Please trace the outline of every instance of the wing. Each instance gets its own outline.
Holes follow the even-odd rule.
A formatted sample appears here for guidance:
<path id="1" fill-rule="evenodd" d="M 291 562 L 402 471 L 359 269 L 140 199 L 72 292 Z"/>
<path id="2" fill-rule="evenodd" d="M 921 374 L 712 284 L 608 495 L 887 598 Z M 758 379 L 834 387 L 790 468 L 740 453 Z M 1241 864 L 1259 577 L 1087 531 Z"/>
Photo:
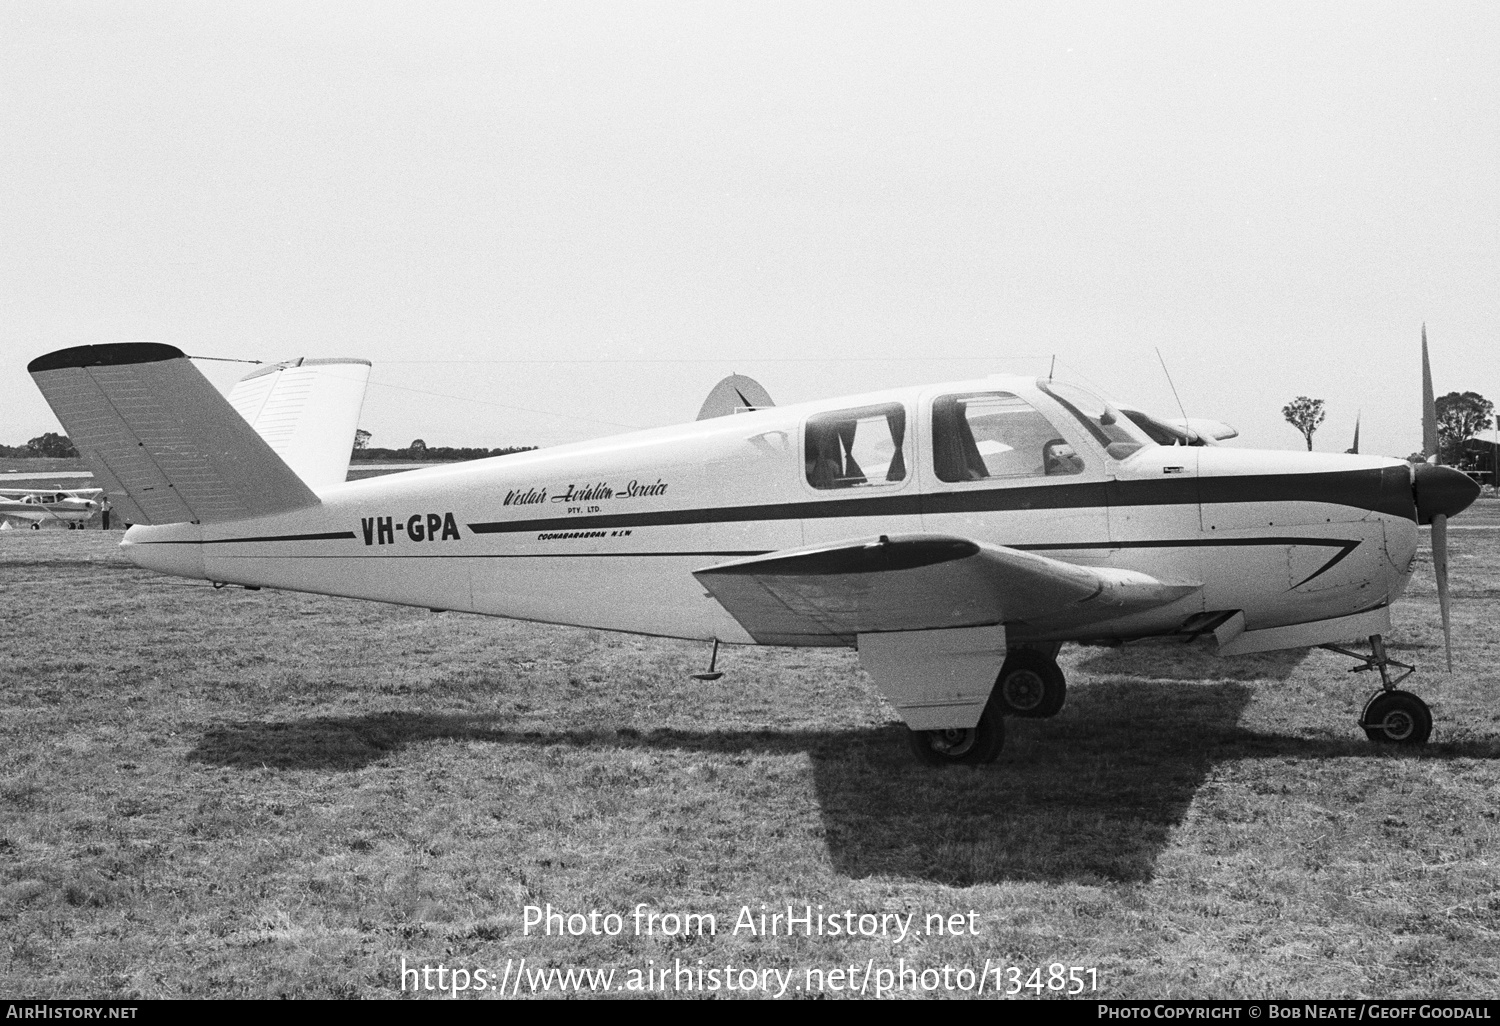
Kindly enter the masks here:
<path id="1" fill-rule="evenodd" d="M 891 536 L 781 551 L 734 561 L 697 571 L 693 574 L 759 644 L 793 645 L 852 643 L 857 635 L 868 633 L 947 629 L 1021 622 L 1071 624 L 1105 620 L 1177 600 L 1202 588 L 1198 583 L 1163 582 L 1142 573 L 1112 568 L 1082 566 L 1014 549 L 950 536 L 912 534 Z"/>

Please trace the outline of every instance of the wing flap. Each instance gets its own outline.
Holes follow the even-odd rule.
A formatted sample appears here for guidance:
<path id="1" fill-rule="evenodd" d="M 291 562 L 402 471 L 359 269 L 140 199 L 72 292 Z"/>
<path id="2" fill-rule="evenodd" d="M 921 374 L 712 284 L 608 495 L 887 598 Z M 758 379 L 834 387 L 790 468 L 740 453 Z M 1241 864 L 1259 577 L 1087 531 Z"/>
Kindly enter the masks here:
<path id="1" fill-rule="evenodd" d="M 1010 548 L 941 535 L 899 535 L 790 550 L 738 560 L 694 572 L 695 577 L 760 644 L 806 644 L 817 638 L 851 642 L 857 635 L 884 632 L 949 629 L 1057 619 L 1072 622 L 1100 621 L 1176 600 L 1199 589 L 1199 585 L 1165 582 L 1133 571 L 1081 566 Z"/>

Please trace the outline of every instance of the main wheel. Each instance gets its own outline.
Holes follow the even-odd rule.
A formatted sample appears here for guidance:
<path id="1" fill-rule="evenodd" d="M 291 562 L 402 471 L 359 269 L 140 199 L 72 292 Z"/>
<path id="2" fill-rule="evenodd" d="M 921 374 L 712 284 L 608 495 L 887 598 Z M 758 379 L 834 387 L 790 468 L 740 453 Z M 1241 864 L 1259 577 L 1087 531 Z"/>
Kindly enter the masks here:
<path id="1" fill-rule="evenodd" d="M 1055 660 L 1037 651 L 1017 648 L 1009 653 L 997 678 L 995 695 L 1007 714 L 1029 718 L 1046 718 L 1056 715 L 1063 707 L 1066 697 L 1066 680 Z"/>
<path id="2" fill-rule="evenodd" d="M 1425 744 L 1430 736 L 1432 721 L 1430 710 L 1424 701 L 1412 693 L 1400 690 L 1378 692 L 1367 704 L 1362 714 L 1360 724 L 1372 742 L 1386 744 L 1417 745 Z"/>
<path id="3" fill-rule="evenodd" d="M 976 727 L 925 731 L 909 730 L 909 741 L 913 752 L 920 761 L 931 766 L 966 765 L 980 765 L 995 762 L 1004 745 L 1004 716 L 993 700 L 987 705 Z"/>

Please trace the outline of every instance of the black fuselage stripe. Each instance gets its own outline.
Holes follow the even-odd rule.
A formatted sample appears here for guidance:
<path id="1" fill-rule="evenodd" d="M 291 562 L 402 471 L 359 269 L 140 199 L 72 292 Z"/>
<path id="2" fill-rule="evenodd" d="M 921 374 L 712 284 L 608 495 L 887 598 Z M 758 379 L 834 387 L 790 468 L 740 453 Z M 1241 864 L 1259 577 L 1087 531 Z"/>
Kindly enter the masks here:
<path id="1" fill-rule="evenodd" d="M 473 523 L 466 525 L 475 534 L 516 533 L 562 529 L 668 526 L 685 526 L 720 523 L 794 520 L 820 518 L 921 515 L 920 496 L 912 495 L 780 504 L 761 506 L 719 507 L 630 513 L 553 517 L 508 521 Z"/>
<path id="2" fill-rule="evenodd" d="M 1310 575 L 1292 586 L 1294 588 L 1299 587 L 1322 575 L 1340 562 L 1358 547 L 1359 542 L 1350 542 L 1330 559 Z"/>
<path id="3" fill-rule="evenodd" d="M 697 558 L 737 558 L 767 555 L 776 550 L 727 550 L 721 551 L 593 552 L 550 552 L 466 553 L 413 551 L 401 552 L 387 551 L 371 552 L 369 559 L 541 559 L 658 558 L 688 557 Z M 242 558 L 265 559 L 335 559 L 346 560 L 360 557 L 344 552 L 282 555 L 257 554 Z M 168 542 L 151 544 L 198 544 L 185 542 L 175 543 Z"/>
<path id="4" fill-rule="evenodd" d="M 1316 537 L 1281 536 L 1258 538 L 1222 538 L 1175 539 L 1057 543 L 1015 544 L 1006 547 L 1031 551 L 1135 548 L 1214 547 L 1300 545 L 1335 547 L 1351 547 L 1359 545 L 1359 540 L 1335 539 Z"/>
<path id="5" fill-rule="evenodd" d="M 252 537 L 191 540 L 162 540 L 132 541 L 131 544 L 151 545 L 156 544 L 212 544 L 261 543 L 356 539 L 356 534 L 352 531 L 331 532 Z"/>
<path id="6" fill-rule="evenodd" d="M 355 538 L 355 531 L 331 532 L 317 534 L 294 535 L 273 539 L 276 540 L 294 541 L 313 540 L 327 540 L 350 539 Z"/>
<path id="7" fill-rule="evenodd" d="M 562 529 L 677 526 L 754 521 L 961 514 L 1166 505 L 1189 506 L 1262 502 L 1315 502 L 1371 511 L 1416 520 L 1406 467 L 1314 474 L 1195 478 L 1172 478 L 1160 481 L 1119 481 L 985 488 L 953 492 L 832 499 L 775 504 L 541 518 L 470 523 L 468 528 L 476 534 L 513 533 Z"/>
<path id="8" fill-rule="evenodd" d="M 1084 550 L 1140 548 L 1299 546 L 1339 548 L 1338 552 L 1307 577 L 1291 586 L 1299 587 L 1320 576 L 1339 563 L 1362 543 L 1357 539 L 1308 538 L 1292 536 L 1262 538 L 1216 539 L 1210 538 L 1104 542 L 1019 544 L 1009 547 L 1029 551 Z"/>

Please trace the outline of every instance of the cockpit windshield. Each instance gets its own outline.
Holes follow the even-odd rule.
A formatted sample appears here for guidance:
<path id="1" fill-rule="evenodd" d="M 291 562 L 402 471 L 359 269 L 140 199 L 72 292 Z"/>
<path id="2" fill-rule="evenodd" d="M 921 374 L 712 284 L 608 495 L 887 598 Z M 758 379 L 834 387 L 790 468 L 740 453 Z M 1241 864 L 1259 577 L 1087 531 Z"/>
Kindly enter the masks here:
<path id="1" fill-rule="evenodd" d="M 1122 459 L 1147 445 L 1154 444 L 1149 436 L 1106 401 L 1080 386 L 1040 378 L 1037 383 L 1041 390 L 1056 400 L 1087 429 L 1112 459 Z"/>

